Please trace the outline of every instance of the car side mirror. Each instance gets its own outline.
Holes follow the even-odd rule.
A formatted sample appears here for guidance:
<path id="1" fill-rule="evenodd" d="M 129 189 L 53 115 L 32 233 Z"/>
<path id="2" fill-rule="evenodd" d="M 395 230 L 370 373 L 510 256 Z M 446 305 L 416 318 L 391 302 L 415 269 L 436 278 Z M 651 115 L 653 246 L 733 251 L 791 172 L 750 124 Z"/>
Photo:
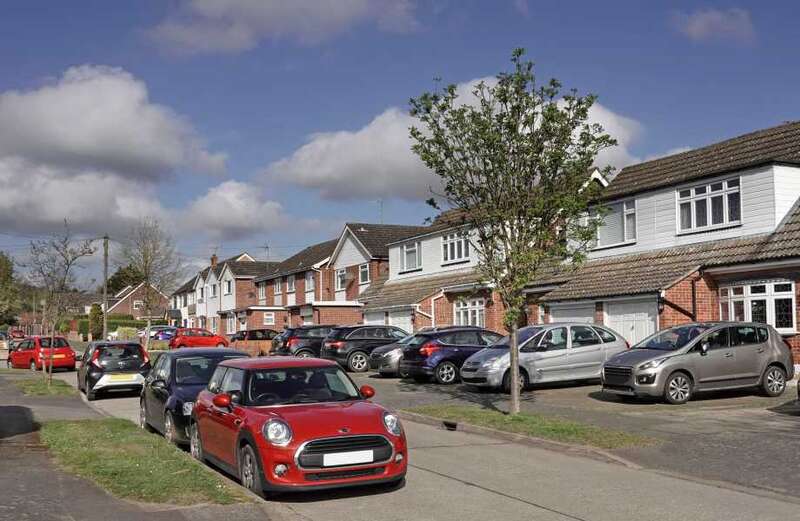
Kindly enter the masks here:
<path id="1" fill-rule="evenodd" d="M 699 351 L 701 355 L 702 356 L 706 356 L 709 350 L 709 343 L 707 342 L 703 342 L 700 344 Z"/>
<path id="2" fill-rule="evenodd" d="M 214 406 L 223 409 L 229 409 L 231 406 L 231 396 L 225 393 L 221 393 L 213 396 L 212 402 Z"/>
<path id="3" fill-rule="evenodd" d="M 157 379 L 152 382 L 151 386 L 155 389 L 163 390 L 167 388 L 166 382 L 162 379 Z"/>
<path id="4" fill-rule="evenodd" d="M 360 392 L 363 397 L 367 399 L 372 398 L 375 394 L 375 389 L 372 387 L 368 385 L 364 385 L 360 388 Z"/>

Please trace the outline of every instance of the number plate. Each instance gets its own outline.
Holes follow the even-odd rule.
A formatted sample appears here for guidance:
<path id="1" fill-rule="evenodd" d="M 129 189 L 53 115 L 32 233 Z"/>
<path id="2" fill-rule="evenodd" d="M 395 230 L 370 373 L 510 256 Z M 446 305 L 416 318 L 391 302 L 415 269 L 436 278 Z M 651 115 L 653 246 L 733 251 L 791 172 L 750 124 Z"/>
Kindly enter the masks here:
<path id="1" fill-rule="evenodd" d="M 53 359 L 61 359 L 65 358 L 65 355 L 61 354 L 54 354 L 53 357 Z"/>
<path id="2" fill-rule="evenodd" d="M 363 451 L 358 451 L 341 453 L 323 454 L 323 467 L 358 464 L 365 463 L 372 463 L 374 459 L 373 450 L 365 450 Z"/>
<path id="3" fill-rule="evenodd" d="M 110 375 L 110 381 L 115 382 L 123 382 L 132 381 L 136 380 L 135 375 L 127 374 L 123 374 L 121 375 Z"/>

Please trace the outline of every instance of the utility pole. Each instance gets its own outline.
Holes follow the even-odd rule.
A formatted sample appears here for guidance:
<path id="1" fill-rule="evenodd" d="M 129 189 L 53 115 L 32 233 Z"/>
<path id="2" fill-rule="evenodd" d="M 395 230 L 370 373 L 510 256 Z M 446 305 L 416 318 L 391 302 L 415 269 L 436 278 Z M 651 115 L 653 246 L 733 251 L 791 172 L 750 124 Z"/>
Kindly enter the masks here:
<path id="1" fill-rule="evenodd" d="M 103 274 L 103 325 L 102 329 L 103 333 L 103 340 L 108 339 L 107 313 L 108 309 L 108 296 L 107 292 L 108 288 L 108 266 L 109 238 L 107 234 L 103 238 L 104 261 Z"/>

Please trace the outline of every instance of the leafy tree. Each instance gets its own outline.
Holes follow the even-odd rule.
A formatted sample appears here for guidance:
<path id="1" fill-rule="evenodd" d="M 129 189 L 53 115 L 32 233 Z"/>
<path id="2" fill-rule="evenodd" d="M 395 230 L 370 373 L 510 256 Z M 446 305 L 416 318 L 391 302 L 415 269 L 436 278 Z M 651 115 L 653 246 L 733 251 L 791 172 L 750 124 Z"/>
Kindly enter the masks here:
<path id="1" fill-rule="evenodd" d="M 142 275 L 138 270 L 131 265 L 126 265 L 118 268 L 108 279 L 108 291 L 109 295 L 114 295 L 127 286 L 136 286 L 142 282 Z M 97 292 L 102 292 L 102 284 Z"/>
<path id="2" fill-rule="evenodd" d="M 5 252 L 0 252 L 0 323 L 11 324 L 15 322 L 17 313 L 21 310 L 20 293 L 14 277 L 14 265 L 12 260 Z"/>
<path id="3" fill-rule="evenodd" d="M 617 143 L 599 125 L 588 122 L 589 110 L 596 98 L 592 95 L 579 96 L 575 90 L 563 93 L 559 82 L 553 79 L 543 85 L 537 84 L 532 62 L 524 60 L 524 50 L 516 49 L 512 55 L 513 71 L 498 74 L 495 82 L 480 82 L 473 90 L 474 99 L 460 100 L 454 84 L 434 93 L 425 93 L 411 100 L 411 113 L 422 125 L 410 129 L 413 150 L 440 179 L 443 193 L 437 194 L 447 205 L 460 211 L 465 227 L 472 230 L 472 240 L 479 257 L 477 271 L 499 294 L 504 310 L 504 324 L 511 334 L 510 350 L 511 414 L 519 413 L 518 364 L 517 331 L 527 303 L 523 289 L 549 269 L 561 263 L 580 263 L 595 237 L 599 218 L 592 205 L 597 195 L 596 183 L 590 182 L 588 175 L 598 152 Z M 428 202 L 437 208 L 438 202 L 433 199 Z"/>
<path id="4" fill-rule="evenodd" d="M 103 332 L 103 312 L 101 306 L 98 304 L 92 304 L 88 317 L 89 323 L 89 331 L 91 334 L 93 340 L 101 339 Z"/>

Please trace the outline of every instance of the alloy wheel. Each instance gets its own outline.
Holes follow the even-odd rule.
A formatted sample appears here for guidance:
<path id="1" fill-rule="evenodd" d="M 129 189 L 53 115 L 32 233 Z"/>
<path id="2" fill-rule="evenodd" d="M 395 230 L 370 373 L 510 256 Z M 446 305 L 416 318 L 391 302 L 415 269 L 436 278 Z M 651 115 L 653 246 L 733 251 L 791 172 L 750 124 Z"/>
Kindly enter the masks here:
<path id="1" fill-rule="evenodd" d="M 165 417 L 165 422 L 164 435 L 167 440 L 173 443 L 175 442 L 175 431 L 174 424 L 171 413 L 168 412 Z"/>
<path id="2" fill-rule="evenodd" d="M 684 376 L 679 374 L 672 378 L 669 383 L 668 393 L 672 400 L 679 403 L 687 400 L 690 392 L 690 385 L 688 379 Z"/>
<path id="3" fill-rule="evenodd" d="M 241 474 L 240 478 L 242 486 L 250 490 L 252 490 L 255 478 L 255 463 L 253 459 L 252 451 L 244 448 L 241 454 Z"/>
<path id="4" fill-rule="evenodd" d="M 192 423 L 190 430 L 190 453 L 193 458 L 199 461 L 203 461 L 203 451 L 202 447 L 199 433 L 199 429 L 196 423 Z"/>
<path id="5" fill-rule="evenodd" d="M 34 372 L 37 370 L 35 361 L 32 360 L 29 367 L 32 372 Z"/>
<path id="6" fill-rule="evenodd" d="M 148 429 L 147 428 L 146 411 L 146 407 L 144 401 L 140 401 L 139 422 L 139 427 L 144 430 Z"/>
<path id="7" fill-rule="evenodd" d="M 358 372 L 362 372 L 366 370 L 368 362 L 367 357 L 362 353 L 358 352 L 351 355 L 350 360 L 350 366 L 353 371 Z"/>
<path id="8" fill-rule="evenodd" d="M 444 363 L 439 365 L 437 369 L 437 376 L 440 382 L 446 384 L 452 383 L 456 378 L 456 369 L 452 364 L 448 363 Z"/>
<path id="9" fill-rule="evenodd" d="M 782 394 L 785 388 L 786 380 L 782 371 L 776 367 L 772 367 L 767 373 L 766 378 L 766 385 L 769 392 L 775 396 Z"/>

